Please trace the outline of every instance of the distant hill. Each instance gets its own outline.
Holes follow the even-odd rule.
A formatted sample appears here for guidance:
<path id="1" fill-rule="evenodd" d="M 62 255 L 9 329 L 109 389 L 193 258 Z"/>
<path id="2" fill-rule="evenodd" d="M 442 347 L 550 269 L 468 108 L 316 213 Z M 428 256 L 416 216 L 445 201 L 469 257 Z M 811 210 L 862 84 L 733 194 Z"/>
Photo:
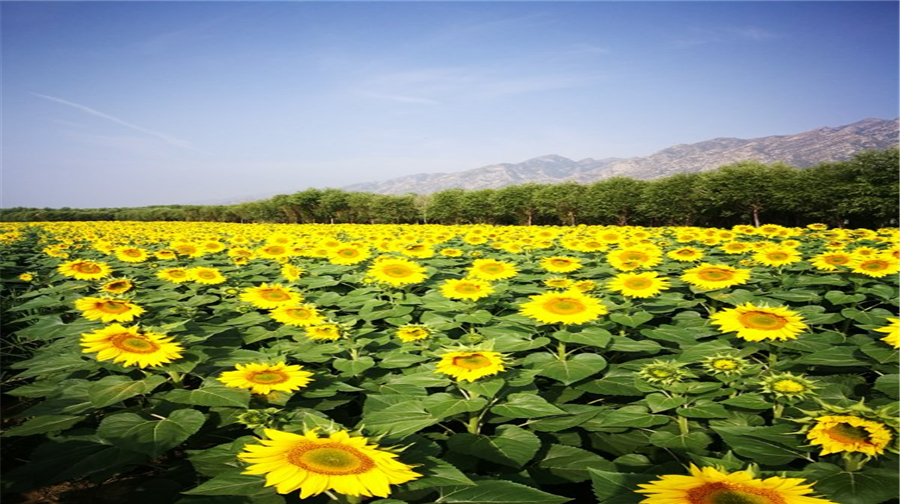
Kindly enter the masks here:
<path id="1" fill-rule="evenodd" d="M 588 183 L 616 176 L 623 176 L 639 179 L 652 179 L 680 173 L 709 171 L 738 161 L 753 160 L 765 163 L 783 162 L 798 167 L 808 167 L 823 162 L 847 160 L 860 151 L 869 150 L 883 150 L 897 146 L 900 141 L 900 121 L 870 118 L 844 126 L 820 128 L 792 135 L 769 136 L 755 139 L 717 138 L 697 143 L 676 145 L 645 157 L 572 160 L 558 155 L 546 155 L 518 163 L 500 163 L 454 173 L 435 173 L 410 175 L 381 182 L 361 183 L 343 187 L 348 191 L 360 191 L 385 194 L 403 194 L 407 193 L 428 194 L 451 188 L 478 189 L 496 188 L 530 182 L 545 183 L 558 183 L 568 181 Z"/>

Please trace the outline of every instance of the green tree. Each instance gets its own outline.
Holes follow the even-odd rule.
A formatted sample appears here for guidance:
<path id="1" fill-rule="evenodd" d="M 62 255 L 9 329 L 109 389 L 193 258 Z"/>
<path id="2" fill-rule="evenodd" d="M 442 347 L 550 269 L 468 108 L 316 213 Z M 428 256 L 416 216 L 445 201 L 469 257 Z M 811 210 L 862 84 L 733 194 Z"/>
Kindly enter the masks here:
<path id="1" fill-rule="evenodd" d="M 776 214 L 790 210 L 790 205 L 783 188 L 791 185 L 798 170 L 781 162 L 768 165 L 755 161 L 744 161 L 720 167 L 714 171 L 703 173 L 697 185 L 697 193 L 702 203 L 709 206 L 710 210 L 725 218 L 736 216 L 751 221 L 754 226 L 759 226 L 762 212 L 767 211 Z"/>

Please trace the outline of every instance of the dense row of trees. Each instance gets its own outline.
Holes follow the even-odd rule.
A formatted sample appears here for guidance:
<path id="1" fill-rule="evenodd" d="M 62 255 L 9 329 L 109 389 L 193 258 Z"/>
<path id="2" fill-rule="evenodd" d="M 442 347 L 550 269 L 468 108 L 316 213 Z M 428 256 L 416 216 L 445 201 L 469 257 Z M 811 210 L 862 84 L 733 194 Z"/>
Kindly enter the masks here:
<path id="1" fill-rule="evenodd" d="M 684 173 L 649 181 L 618 177 L 592 183 L 526 184 L 496 189 L 472 190 L 450 189 L 429 195 L 385 195 L 329 189 L 312 189 L 253 202 L 220 206 L 187 206 L 181 205 L 107 209 L 0 209 L 0 221 L 122 220 L 153 221 L 162 220 L 303 223 L 433 223 L 452 224 L 471 223 L 535 225 L 566 225 L 589 224 L 730 226 L 737 223 L 801 225 L 819 221 L 833 226 L 877 227 L 898 225 L 898 148 L 883 151 L 866 151 L 845 162 L 825 163 L 801 170 L 781 163 L 767 165 L 753 161 L 739 162 L 705 173 Z"/>

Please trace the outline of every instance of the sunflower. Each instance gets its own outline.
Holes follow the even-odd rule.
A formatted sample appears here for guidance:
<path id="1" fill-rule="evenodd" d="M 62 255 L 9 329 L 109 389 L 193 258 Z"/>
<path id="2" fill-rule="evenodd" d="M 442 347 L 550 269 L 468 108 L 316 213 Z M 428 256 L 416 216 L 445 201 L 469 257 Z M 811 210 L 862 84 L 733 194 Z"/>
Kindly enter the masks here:
<path id="1" fill-rule="evenodd" d="M 699 468 L 691 463 L 690 470 L 691 476 L 679 475 L 662 475 L 661 479 L 638 485 L 640 489 L 634 492 L 648 495 L 639 504 L 720 504 L 724 503 L 739 504 L 835 504 L 825 499 L 807 496 L 813 492 L 812 484 L 807 484 L 804 479 L 773 477 L 762 479 L 756 479 L 747 471 L 724 473 L 710 467 Z"/>
<path id="2" fill-rule="evenodd" d="M 329 251 L 328 258 L 329 262 L 333 264 L 344 265 L 354 265 L 365 261 L 371 256 L 368 247 L 361 245 L 345 245 Z"/>
<path id="3" fill-rule="evenodd" d="M 459 257 L 463 255 L 463 253 L 461 250 L 454 248 L 446 248 L 439 251 L 442 256 L 449 257 Z"/>
<path id="4" fill-rule="evenodd" d="M 568 289 L 572 287 L 574 282 L 571 279 L 555 277 L 543 280 L 543 284 L 548 287 L 556 289 Z"/>
<path id="5" fill-rule="evenodd" d="M 112 273 L 112 269 L 107 264 L 102 262 L 98 262 L 86 259 L 79 259 L 60 264 L 57 268 L 58 272 L 66 276 L 74 278 L 78 280 L 92 280 L 104 278 Z"/>
<path id="6" fill-rule="evenodd" d="M 598 288 L 597 283 L 591 280 L 582 280 L 576 282 L 572 284 L 572 288 L 583 293 L 589 292 L 594 290 Z"/>
<path id="7" fill-rule="evenodd" d="M 838 251 L 834 251 L 830 252 L 825 252 L 812 257 L 810 260 L 811 264 L 816 268 L 823 271 L 835 271 L 842 267 L 849 265 L 852 260 L 852 255 L 846 252 Z"/>
<path id="8" fill-rule="evenodd" d="M 187 270 L 187 272 L 192 280 L 200 284 L 213 285 L 224 283 L 227 279 L 217 268 L 205 267 L 195 267 Z"/>
<path id="9" fill-rule="evenodd" d="M 141 248 L 132 246 L 124 246 L 122 247 L 117 247 L 114 251 L 116 258 L 124 262 L 137 263 L 146 261 L 150 256 L 149 252 Z"/>
<path id="10" fill-rule="evenodd" d="M 264 363 L 235 364 L 235 370 L 222 372 L 217 379 L 228 387 L 248 389 L 255 394 L 266 395 L 273 391 L 292 392 L 308 385 L 312 380 L 313 373 L 306 371 L 299 365 L 287 365 L 282 361 L 273 365 Z"/>
<path id="11" fill-rule="evenodd" d="M 841 452 L 859 452 L 871 456 L 881 455 L 891 443 L 893 435 L 887 426 L 879 422 L 851 415 L 825 415 L 815 418 L 815 423 L 806 434 L 811 445 L 822 446 L 821 456 Z"/>
<path id="12" fill-rule="evenodd" d="M 787 247 L 772 247 L 759 250 L 753 254 L 752 259 L 758 263 L 768 266 L 782 266 L 795 263 L 801 261 L 802 257 L 795 249 Z"/>
<path id="13" fill-rule="evenodd" d="M 666 254 L 667 257 L 674 260 L 682 262 L 691 262 L 701 260 L 704 254 L 701 250 L 690 246 L 686 246 L 671 251 Z"/>
<path id="14" fill-rule="evenodd" d="M 881 278 L 890 275 L 896 275 L 900 270 L 900 261 L 889 254 L 884 254 L 865 256 L 857 256 L 859 249 L 854 250 L 854 260 L 850 263 L 851 271 L 857 273 L 876 278 Z"/>
<path id="15" fill-rule="evenodd" d="M 134 283 L 130 279 L 124 278 L 120 278 L 116 279 L 111 279 L 99 287 L 100 291 L 112 294 L 122 294 L 134 288 Z"/>
<path id="16" fill-rule="evenodd" d="M 160 366 L 181 357 L 182 347 L 177 343 L 172 342 L 173 338 L 150 332 L 141 332 L 138 326 L 124 327 L 119 324 L 111 324 L 105 328 L 81 335 L 80 345 L 84 348 L 83 353 L 91 353 L 98 352 L 97 359 L 103 361 L 111 360 L 116 363 L 122 363 L 126 366 L 137 365 L 142 368 Z"/>
<path id="17" fill-rule="evenodd" d="M 161 260 L 173 260 L 177 259 L 177 255 L 174 251 L 170 250 L 160 250 L 154 253 L 154 258 Z"/>
<path id="18" fill-rule="evenodd" d="M 616 269 L 624 271 L 628 271 L 640 268 L 651 268 L 657 265 L 661 262 L 661 254 L 656 248 L 632 247 L 615 250 L 607 254 L 607 262 Z"/>
<path id="19" fill-rule="evenodd" d="M 395 334 L 397 338 L 404 342 L 409 342 L 421 340 L 427 338 L 431 333 L 427 326 L 416 324 L 408 324 L 398 328 Z"/>
<path id="20" fill-rule="evenodd" d="M 443 354 L 436 367 L 436 373 L 446 374 L 454 378 L 458 381 L 467 381 L 472 382 L 485 376 L 495 375 L 505 370 L 502 353 L 490 351 L 452 351 Z"/>
<path id="21" fill-rule="evenodd" d="M 900 318 L 887 318 L 889 325 L 875 329 L 874 330 L 878 332 L 886 333 L 888 335 L 880 339 L 895 348 L 900 349 Z"/>
<path id="22" fill-rule="evenodd" d="M 339 339 L 342 335 L 344 331 L 340 325 L 333 323 L 326 323 L 308 326 L 305 329 L 306 336 L 314 340 L 319 340 L 334 341 Z"/>
<path id="23" fill-rule="evenodd" d="M 669 288 L 670 286 L 668 277 L 659 277 L 659 274 L 655 272 L 646 272 L 642 273 L 619 273 L 613 280 L 608 283 L 608 289 L 619 292 L 626 296 L 641 298 L 646 298 L 654 296 Z"/>
<path id="24" fill-rule="evenodd" d="M 683 368 L 684 364 L 673 361 L 654 360 L 653 362 L 644 364 L 638 372 L 638 376 L 650 383 L 666 385 L 671 385 L 687 378 L 692 378 L 696 377 L 693 373 Z"/>
<path id="25" fill-rule="evenodd" d="M 18 277 L 19 280 L 27 282 L 31 282 L 35 278 L 35 274 L 30 272 L 21 273 Z"/>
<path id="26" fill-rule="evenodd" d="M 156 276 L 161 279 L 167 281 L 174 283 L 183 283 L 192 280 L 192 276 L 186 268 L 166 268 L 158 271 Z"/>
<path id="27" fill-rule="evenodd" d="M 730 376 L 743 374 L 747 369 L 748 363 L 744 358 L 728 355 L 719 354 L 703 358 L 702 366 L 709 374 Z"/>
<path id="28" fill-rule="evenodd" d="M 750 247 L 747 243 L 743 242 L 730 241 L 723 244 L 720 249 L 727 254 L 741 254 L 747 251 Z"/>
<path id="29" fill-rule="evenodd" d="M 352 436 L 345 430 L 337 431 L 324 438 L 319 437 L 317 429 L 301 434 L 290 433 L 267 428 L 263 432 L 268 439 L 260 439 L 258 444 L 247 444 L 238 456 L 240 460 L 251 464 L 243 474 L 266 475 L 266 486 L 274 486 L 278 494 L 286 494 L 300 490 L 300 500 L 332 490 L 348 496 L 386 497 L 392 492 L 389 485 L 406 483 L 421 477 L 412 467 L 397 460 L 397 455 L 368 442 L 368 438 Z"/>
<path id="30" fill-rule="evenodd" d="M 703 263 L 698 266 L 685 270 L 681 278 L 683 281 L 707 290 L 712 290 L 744 284 L 750 279 L 750 270 L 734 268 L 730 265 Z"/>
<path id="31" fill-rule="evenodd" d="M 315 305 L 308 304 L 293 306 L 280 306 L 270 311 L 271 318 L 286 325 L 298 327 L 306 327 L 321 324 L 325 322 L 325 318 L 320 315 Z"/>
<path id="32" fill-rule="evenodd" d="M 787 372 L 773 374 L 765 377 L 760 380 L 762 391 L 780 397 L 791 399 L 801 399 L 809 395 L 814 394 L 813 390 L 816 389 L 816 382 L 809 380 L 802 376 L 794 375 Z"/>
<path id="33" fill-rule="evenodd" d="M 711 323 L 719 326 L 723 333 L 735 331 L 738 337 L 748 341 L 781 340 L 796 339 L 797 335 L 805 331 L 808 327 L 797 313 L 784 307 L 776 307 L 756 306 L 749 302 L 742 305 L 720 311 L 710 316 Z"/>
<path id="34" fill-rule="evenodd" d="M 280 272 L 282 277 L 291 282 L 298 280 L 304 272 L 304 270 L 294 265 L 290 264 L 284 264 L 281 268 Z"/>
<path id="35" fill-rule="evenodd" d="M 288 306 L 297 304 L 304 298 L 298 293 L 289 288 L 285 288 L 280 284 L 271 284 L 263 283 L 259 286 L 245 288 L 243 293 L 238 297 L 242 301 L 247 302 L 258 308 L 265 309 L 274 309 L 283 306 Z"/>
<path id="36" fill-rule="evenodd" d="M 441 294 L 445 297 L 451 299 L 476 300 L 486 297 L 494 292 L 493 287 L 486 281 L 473 278 L 465 279 L 448 279 L 440 287 Z"/>
<path id="37" fill-rule="evenodd" d="M 125 299 L 106 297 L 85 297 L 75 300 L 75 308 L 82 311 L 82 315 L 89 320 L 100 320 L 105 323 L 110 322 L 129 322 L 146 311 L 141 307 Z"/>
<path id="38" fill-rule="evenodd" d="M 608 312 L 605 306 L 597 299 L 586 295 L 578 290 L 571 289 L 563 292 L 551 292 L 530 296 L 531 301 L 521 304 L 519 313 L 543 323 L 582 324 L 596 319 Z"/>
<path id="39" fill-rule="evenodd" d="M 511 263 L 492 259 L 476 259 L 468 270 L 468 276 L 483 280 L 499 280 L 511 278 L 517 275 L 518 271 L 515 265 Z"/>
<path id="40" fill-rule="evenodd" d="M 291 251 L 286 245 L 280 244 L 271 244 L 260 248 L 255 251 L 258 256 L 269 259 L 277 259 L 287 257 Z"/>
<path id="41" fill-rule="evenodd" d="M 547 271 L 551 273 L 566 273 L 578 270 L 583 266 L 578 258 L 562 256 L 552 256 L 550 257 L 545 257 L 540 260 L 540 266 Z"/>
<path id="42" fill-rule="evenodd" d="M 426 269 L 421 265 L 408 259 L 384 257 L 375 261 L 366 272 L 367 276 L 372 278 L 376 281 L 384 283 L 394 287 L 420 283 L 426 279 Z"/>

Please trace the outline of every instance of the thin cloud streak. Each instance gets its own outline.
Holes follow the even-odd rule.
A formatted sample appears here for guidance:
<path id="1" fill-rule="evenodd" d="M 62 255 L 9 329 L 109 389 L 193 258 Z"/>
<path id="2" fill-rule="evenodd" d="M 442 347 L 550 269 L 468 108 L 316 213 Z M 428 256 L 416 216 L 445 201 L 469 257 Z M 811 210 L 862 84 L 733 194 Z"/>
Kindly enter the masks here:
<path id="1" fill-rule="evenodd" d="M 86 106 L 55 97 L 32 92 L 29 94 L 72 107 L 94 116 L 99 117 L 129 128 L 155 137 L 173 146 L 191 150 L 196 152 L 205 153 L 205 152 L 195 147 L 189 142 L 171 136 L 167 134 L 148 129 L 128 122 L 111 115 L 102 112 Z"/>

